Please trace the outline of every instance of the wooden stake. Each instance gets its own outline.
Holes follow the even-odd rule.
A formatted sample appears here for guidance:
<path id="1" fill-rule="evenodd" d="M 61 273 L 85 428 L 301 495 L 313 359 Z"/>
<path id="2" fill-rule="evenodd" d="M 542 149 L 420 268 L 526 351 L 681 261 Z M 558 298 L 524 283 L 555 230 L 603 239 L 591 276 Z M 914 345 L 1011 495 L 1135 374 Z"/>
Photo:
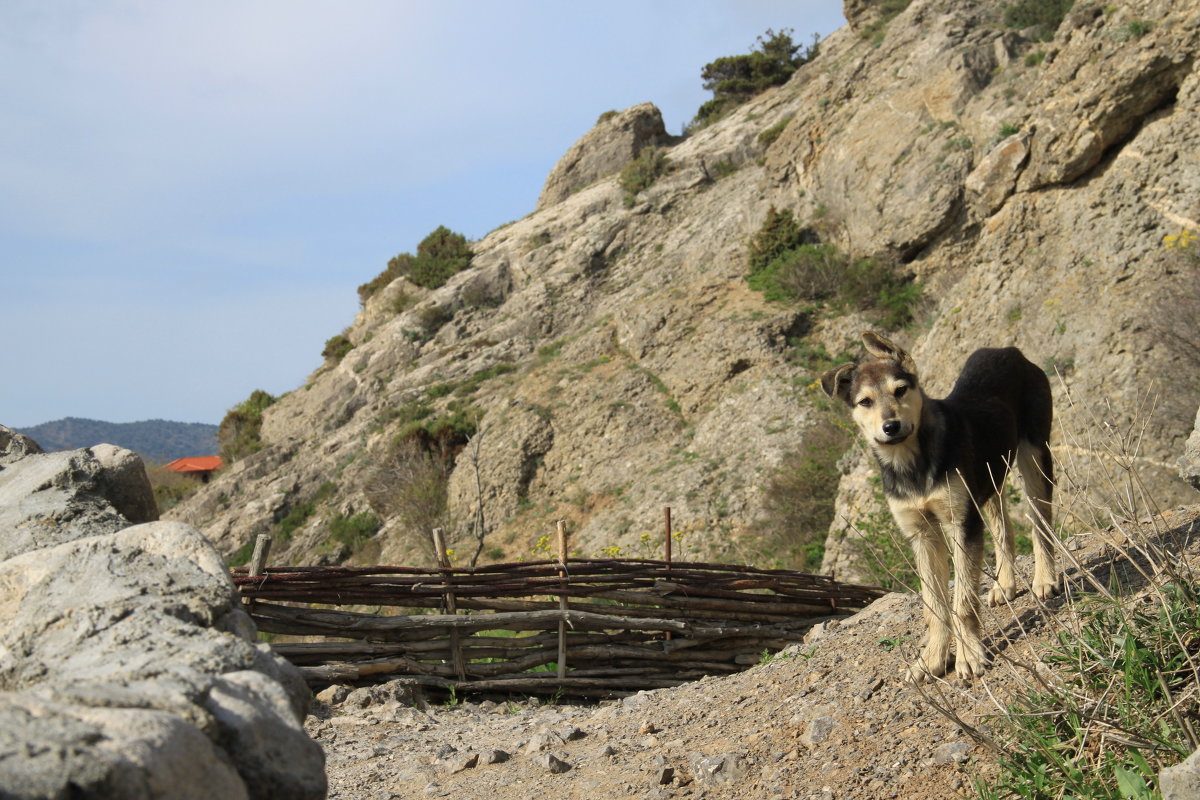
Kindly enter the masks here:
<path id="1" fill-rule="evenodd" d="M 560 565 L 559 574 L 565 584 L 568 576 L 566 567 L 567 553 L 567 535 L 564 521 L 560 519 L 557 523 L 557 544 L 558 558 Z M 566 674 L 567 643 L 566 638 L 566 623 L 565 619 L 558 624 L 558 651 L 557 674 L 560 681 L 564 679 Z M 559 595 L 559 602 L 560 610 L 567 611 L 569 607 L 566 595 Z"/>
<path id="2" fill-rule="evenodd" d="M 248 576 L 254 578 L 261 577 L 265 571 L 271 545 L 272 537 L 266 534 L 259 534 L 256 538 L 251 560 L 248 567 Z M 256 602 L 253 597 L 244 601 L 247 610 L 252 609 Z"/>
<path id="3" fill-rule="evenodd" d="M 452 582 L 452 577 L 449 573 L 451 565 L 442 529 L 434 528 L 433 533 L 436 555 L 439 566 L 444 570 L 443 579 L 449 586 Z M 459 680 L 466 680 L 465 661 L 463 655 L 460 635 L 458 629 L 451 629 L 451 652 L 453 665 Z M 447 590 L 444 594 L 447 614 L 457 615 L 457 604 L 455 596 L 452 591 Z"/>
<path id="4" fill-rule="evenodd" d="M 259 534 L 256 538 L 255 545 L 249 566 L 248 575 L 251 577 L 258 577 L 262 575 L 265 570 L 272 540 L 272 536 L 265 534 Z"/>
<path id="5" fill-rule="evenodd" d="M 670 507 L 664 507 L 664 522 L 665 530 L 664 553 L 667 570 L 670 569 L 672 558 L 672 535 L 671 512 Z M 669 641 L 672 638 L 670 632 L 667 632 L 664 638 Z"/>
<path id="6" fill-rule="evenodd" d="M 672 530 L 671 507 L 664 507 L 665 538 L 664 546 L 665 554 L 665 560 L 668 565 L 672 562 Z"/>

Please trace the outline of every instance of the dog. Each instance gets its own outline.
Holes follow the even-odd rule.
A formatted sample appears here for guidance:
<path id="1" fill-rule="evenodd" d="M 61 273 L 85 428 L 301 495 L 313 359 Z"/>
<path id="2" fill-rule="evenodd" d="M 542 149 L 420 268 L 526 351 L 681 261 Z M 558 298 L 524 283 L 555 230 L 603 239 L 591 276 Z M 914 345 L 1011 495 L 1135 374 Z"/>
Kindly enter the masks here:
<path id="1" fill-rule="evenodd" d="M 845 402 L 876 460 L 890 511 L 912 545 L 929 632 L 921 656 L 909 667 L 909 679 L 923 681 L 944 675 L 953 663 L 961 680 L 982 675 L 989 662 L 981 637 L 979 584 L 982 572 L 984 513 L 992 524 L 997 575 L 988 600 L 998 606 L 1015 597 L 1014 535 L 1001 492 L 1007 473 L 1015 464 L 1020 472 L 1035 531 L 1033 539 L 1035 564 L 1031 593 L 1043 601 L 1058 590 L 1052 527 L 1053 464 L 1049 444 L 1053 413 L 1051 390 L 1047 376 L 1015 347 L 978 349 L 968 358 L 950 394 L 943 399 L 928 398 L 922 391 L 913 357 L 893 343 L 869 331 L 861 336 L 871 360 L 843 364 L 825 373 L 820 380 L 826 394 Z M 956 578 L 951 606 L 947 557 L 951 555 Z M 954 659 L 949 651 L 952 637 L 957 652 Z"/>

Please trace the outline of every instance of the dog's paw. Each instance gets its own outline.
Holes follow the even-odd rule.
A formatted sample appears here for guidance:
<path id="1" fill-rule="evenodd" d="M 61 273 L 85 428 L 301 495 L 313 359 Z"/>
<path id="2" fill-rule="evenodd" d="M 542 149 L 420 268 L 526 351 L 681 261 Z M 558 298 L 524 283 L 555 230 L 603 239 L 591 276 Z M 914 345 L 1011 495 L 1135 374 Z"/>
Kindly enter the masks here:
<path id="1" fill-rule="evenodd" d="M 973 649 L 959 656 L 956 661 L 955 668 L 956 675 L 960 681 L 968 681 L 982 676 L 990 664 L 990 659 L 981 646 L 978 650 Z"/>
<path id="2" fill-rule="evenodd" d="M 1003 585 L 998 581 L 993 583 L 988 598 L 989 605 L 993 607 L 1002 606 L 1013 600 L 1016 595 L 1016 589 L 1015 584 L 1007 585 Z"/>
<path id="3" fill-rule="evenodd" d="M 925 654 L 911 663 L 904 673 L 905 680 L 911 683 L 926 683 L 942 676 L 946 673 L 948 666 L 946 658 L 931 658 Z"/>
<path id="4" fill-rule="evenodd" d="M 1031 589 L 1032 596 L 1040 601 L 1044 601 L 1049 599 L 1059 593 L 1059 586 L 1057 580 L 1035 579 Z"/>

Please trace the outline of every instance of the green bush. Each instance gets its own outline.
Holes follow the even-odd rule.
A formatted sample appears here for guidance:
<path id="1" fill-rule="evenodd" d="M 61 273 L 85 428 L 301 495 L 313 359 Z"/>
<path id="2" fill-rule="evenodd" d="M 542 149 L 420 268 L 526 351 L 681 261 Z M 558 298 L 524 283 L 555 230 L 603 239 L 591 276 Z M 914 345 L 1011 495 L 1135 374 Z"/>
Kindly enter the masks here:
<path id="1" fill-rule="evenodd" d="M 351 516 L 339 515 L 331 519 L 329 523 L 329 537 L 332 541 L 348 546 L 353 553 L 361 549 L 362 545 L 382 527 L 382 522 L 375 514 L 368 512 L 362 512 Z"/>
<path id="2" fill-rule="evenodd" d="M 444 226 L 440 226 L 423 239 L 418 246 L 416 255 L 408 253 L 401 253 L 389 260 L 386 269 L 373 279 L 358 288 L 358 293 L 363 304 L 380 289 L 401 277 L 406 277 L 415 284 L 430 289 L 441 287 L 453 275 L 467 268 L 474 254 L 464 235 L 454 232 Z"/>
<path id="3" fill-rule="evenodd" d="M 275 397 L 261 390 L 254 390 L 248 399 L 230 409 L 218 427 L 217 437 L 221 456 L 227 464 L 258 451 L 262 448 L 261 435 L 262 413 L 276 401 Z"/>
<path id="4" fill-rule="evenodd" d="M 758 136 L 758 141 L 765 146 L 769 146 L 781 135 L 793 118 L 790 113 L 778 122 L 761 132 Z"/>
<path id="5" fill-rule="evenodd" d="M 625 206 L 632 206 L 636 201 L 636 196 L 649 187 L 660 177 L 670 172 L 672 168 L 670 161 L 662 148 L 651 146 L 643 148 L 635 159 L 625 166 L 619 176 L 618 183 L 624 194 Z"/>
<path id="6" fill-rule="evenodd" d="M 1050 41 L 1075 0 L 1016 0 L 1002 5 L 1002 15 L 1005 26 L 1015 30 L 1035 29 L 1035 36 L 1041 41 Z"/>
<path id="7" fill-rule="evenodd" d="M 757 47 L 747 54 L 721 57 L 703 67 L 701 73 L 704 88 L 714 95 L 700 107 L 690 127 L 701 127 L 718 119 L 734 108 L 769 88 L 785 83 L 800 66 L 815 57 L 818 48 L 815 35 L 813 45 L 805 49 L 793 42 L 790 28 L 778 32 L 770 29 L 756 39 Z"/>
<path id="8" fill-rule="evenodd" d="M 822 244 L 812 228 L 801 226 L 790 211 L 771 208 L 763 225 L 748 244 L 748 285 L 773 302 L 823 304 L 833 309 L 875 311 L 883 328 L 896 329 L 910 322 L 922 296 L 919 284 L 898 273 L 890 260 L 879 258 L 854 259 L 830 244 Z"/>
<path id="9" fill-rule="evenodd" d="M 760 270 L 751 272 L 747 279 L 750 288 L 763 292 L 766 299 L 777 302 L 794 302 L 799 301 L 814 302 L 827 300 L 837 295 L 844 276 L 848 274 L 850 259 L 830 244 L 802 244 L 792 249 L 785 250 Z"/>
<path id="10" fill-rule="evenodd" d="M 783 253 L 806 244 L 816 244 L 819 240 L 817 234 L 810 228 L 802 227 L 796 220 L 792 212 L 786 209 L 781 211 L 772 206 L 768 212 L 766 220 L 750 240 L 748 254 L 751 274 L 762 270 Z"/>
<path id="11" fill-rule="evenodd" d="M 836 464 L 851 443 L 851 436 L 839 426 L 826 419 L 805 433 L 801 447 L 786 454 L 768 479 L 763 493 L 762 514 L 753 526 L 768 552 L 780 563 L 792 569 L 811 571 L 819 569 L 824 552 L 825 539 L 834 516 L 834 506 L 840 474 Z"/>
<path id="12" fill-rule="evenodd" d="M 879 0 L 877 7 L 879 16 L 873 23 L 864 27 L 861 33 L 862 38 L 872 40 L 875 46 L 882 44 L 887 25 L 910 5 L 912 0 Z"/>
<path id="13" fill-rule="evenodd" d="M 1149 592 L 1136 604 L 1117 596 L 1092 598 L 1083 609 L 1079 630 L 1063 630 L 1042 662 L 1052 668 L 1038 677 L 998 721 L 1001 775 L 989 785 L 977 781 L 978 796 L 986 799 L 1064 797 L 1087 800 L 1160 797 L 1156 785 L 1160 770 L 1185 758 L 1195 747 L 1195 722 L 1200 715 L 1196 630 L 1200 630 L 1200 600 L 1192 576 Z"/>
<path id="14" fill-rule="evenodd" d="M 339 334 L 332 337 L 326 341 L 322 354 L 323 357 L 336 363 L 339 362 L 353 349 L 354 345 L 346 335 Z"/>

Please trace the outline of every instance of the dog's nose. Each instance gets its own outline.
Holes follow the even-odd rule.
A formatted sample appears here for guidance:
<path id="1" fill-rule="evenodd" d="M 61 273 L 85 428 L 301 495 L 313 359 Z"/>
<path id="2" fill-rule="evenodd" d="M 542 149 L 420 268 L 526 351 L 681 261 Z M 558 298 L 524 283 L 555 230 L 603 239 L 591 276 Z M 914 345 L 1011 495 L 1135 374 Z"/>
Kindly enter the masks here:
<path id="1" fill-rule="evenodd" d="M 885 435 L 890 436 L 895 436 L 901 431 L 901 422 L 898 420 L 888 420 L 883 423 L 882 428 Z"/>

